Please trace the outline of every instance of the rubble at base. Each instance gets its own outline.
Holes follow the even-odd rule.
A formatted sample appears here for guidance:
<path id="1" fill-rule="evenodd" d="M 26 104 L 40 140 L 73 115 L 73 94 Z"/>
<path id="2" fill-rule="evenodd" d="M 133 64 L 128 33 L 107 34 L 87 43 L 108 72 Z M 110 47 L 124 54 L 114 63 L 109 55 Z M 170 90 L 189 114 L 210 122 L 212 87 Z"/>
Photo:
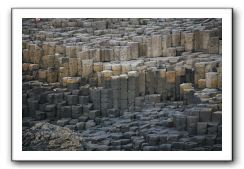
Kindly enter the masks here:
<path id="1" fill-rule="evenodd" d="M 78 134 L 73 132 L 69 129 L 68 128 L 50 124 L 46 122 L 39 122 L 29 129 L 23 131 L 23 138 L 22 143 L 23 147 L 23 151 L 76 151 L 83 150 L 82 141 L 82 137 Z"/>

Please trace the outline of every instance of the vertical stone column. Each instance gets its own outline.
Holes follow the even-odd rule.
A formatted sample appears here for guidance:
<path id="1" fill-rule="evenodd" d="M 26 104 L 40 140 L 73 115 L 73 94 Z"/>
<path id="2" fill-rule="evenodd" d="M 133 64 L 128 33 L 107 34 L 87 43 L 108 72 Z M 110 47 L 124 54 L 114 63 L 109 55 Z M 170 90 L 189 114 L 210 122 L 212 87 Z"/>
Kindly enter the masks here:
<path id="1" fill-rule="evenodd" d="M 144 66 L 139 66 L 138 68 L 137 66 L 138 76 L 138 95 L 140 96 L 144 96 L 145 94 L 145 73 L 146 75 L 145 71 L 146 67 Z"/>
<path id="2" fill-rule="evenodd" d="M 175 101 L 176 96 L 175 95 L 175 90 L 176 76 L 176 72 L 174 71 L 167 71 L 166 74 L 166 88 L 167 92 L 166 97 L 167 95 L 167 100 Z"/>
<path id="3" fill-rule="evenodd" d="M 102 73 L 101 72 L 97 72 L 97 85 L 98 87 L 102 87 Z"/>
<path id="4" fill-rule="evenodd" d="M 187 91 L 187 89 L 193 89 L 192 84 L 193 83 L 184 83 L 180 84 L 179 88 L 180 86 L 180 100 L 183 100 L 184 96 Z"/>
<path id="5" fill-rule="evenodd" d="M 138 96 L 140 97 L 136 97 L 135 100 L 135 111 L 141 111 L 143 107 L 144 103 L 144 96 Z"/>
<path id="6" fill-rule="evenodd" d="M 196 116 L 187 116 L 187 129 L 188 133 L 192 135 L 196 135 L 197 133 L 197 125 L 199 118 Z"/>
<path id="7" fill-rule="evenodd" d="M 100 60 L 100 51 L 97 50 L 99 49 L 94 48 L 93 49 L 89 49 L 88 51 L 89 55 L 89 58 L 94 60 L 95 62 L 99 62 Z"/>
<path id="8" fill-rule="evenodd" d="M 218 54 L 219 52 L 219 37 L 210 37 L 209 46 L 209 53 L 212 54 Z"/>
<path id="9" fill-rule="evenodd" d="M 157 74 L 157 93 L 161 95 L 161 100 L 166 100 L 166 78 L 165 80 L 166 74 L 166 69 L 158 69 Z"/>
<path id="10" fill-rule="evenodd" d="M 120 90 L 120 77 L 118 76 L 111 76 L 111 86 L 113 94 L 112 100 L 113 102 L 113 108 L 116 109 L 120 109 L 120 93 L 121 95 Z"/>
<path id="11" fill-rule="evenodd" d="M 70 58 L 76 58 L 77 57 L 76 52 L 76 46 L 66 46 L 66 56 Z"/>
<path id="12" fill-rule="evenodd" d="M 184 66 L 186 67 L 185 70 L 185 79 L 187 83 L 193 83 L 194 85 L 194 76 L 195 72 L 193 68 L 192 67 L 192 66 L 187 67 L 189 66 Z"/>
<path id="13" fill-rule="evenodd" d="M 179 47 L 175 47 L 176 51 L 176 56 L 181 56 L 182 54 L 185 50 L 185 48 L 181 46 L 177 46 Z"/>
<path id="14" fill-rule="evenodd" d="M 194 96 L 195 90 L 192 88 L 188 88 L 190 89 L 184 89 L 184 91 L 183 104 L 187 105 L 196 103 L 196 100 Z"/>
<path id="15" fill-rule="evenodd" d="M 82 59 L 81 58 L 77 58 L 77 72 L 78 76 L 82 76 L 82 70 L 83 72 L 82 65 Z"/>
<path id="16" fill-rule="evenodd" d="M 108 48 L 104 48 L 106 49 L 100 49 L 100 60 L 103 62 L 107 62 L 113 60 L 113 50 Z"/>
<path id="17" fill-rule="evenodd" d="M 93 65 L 93 70 L 95 73 L 100 72 L 103 70 L 103 63 L 101 62 L 95 62 Z"/>
<path id="18" fill-rule="evenodd" d="M 73 105 L 71 106 L 72 108 L 72 115 L 71 113 L 72 118 L 77 119 L 81 116 L 83 112 L 82 105 Z"/>
<path id="19" fill-rule="evenodd" d="M 193 51 L 194 49 L 194 33 L 186 33 L 185 36 L 185 51 Z"/>
<path id="20" fill-rule="evenodd" d="M 38 100 L 36 100 L 33 98 L 28 98 L 27 101 L 27 103 L 29 111 L 28 110 L 27 116 L 29 116 L 35 118 L 36 116 L 36 109 L 37 111 L 39 107 Z"/>
<path id="21" fill-rule="evenodd" d="M 217 88 L 218 86 L 218 73 L 216 72 L 210 72 L 206 73 L 206 87 L 209 88 Z"/>
<path id="22" fill-rule="evenodd" d="M 74 77 L 77 76 L 78 72 L 78 62 L 77 58 L 69 58 L 69 76 L 73 77 L 72 76 Z"/>
<path id="23" fill-rule="evenodd" d="M 185 81 L 185 68 L 181 66 L 177 66 L 175 67 L 176 75 L 176 99 L 179 100 L 180 98 L 180 84 L 184 83 Z"/>
<path id="24" fill-rule="evenodd" d="M 185 51 L 185 32 L 181 32 L 181 38 L 180 40 L 181 42 L 180 41 L 181 45 L 184 49 Z"/>
<path id="25" fill-rule="evenodd" d="M 165 56 L 171 57 L 175 57 L 176 55 L 176 48 L 174 47 L 170 47 L 168 48 L 167 49 L 167 55 Z"/>
<path id="26" fill-rule="evenodd" d="M 128 88 L 127 84 L 128 76 L 126 74 L 122 74 L 121 76 L 120 74 L 120 88 L 121 86 L 120 95 L 120 107 L 122 111 L 127 110 L 128 108 L 128 99 L 127 101 L 128 95 Z"/>
<path id="27" fill-rule="evenodd" d="M 40 64 L 41 60 L 42 57 L 44 52 L 43 53 L 43 49 L 36 45 L 33 59 L 33 63 L 36 64 Z"/>
<path id="28" fill-rule="evenodd" d="M 153 51 L 152 46 L 152 38 L 150 37 L 143 37 L 143 46 L 144 52 L 143 52 L 145 57 L 151 57 L 152 55 L 152 49 Z"/>
<path id="29" fill-rule="evenodd" d="M 197 83 L 199 89 L 202 89 L 206 88 L 206 79 L 199 79 L 198 81 L 198 85 Z"/>
<path id="30" fill-rule="evenodd" d="M 175 118 L 174 122 L 175 120 L 175 126 L 177 129 L 177 130 L 181 131 L 185 131 L 187 128 L 187 117 L 184 115 L 176 114 L 174 118 Z"/>
<path id="31" fill-rule="evenodd" d="M 29 68 L 28 69 L 31 74 L 31 76 L 34 78 L 32 79 L 37 79 L 38 77 L 38 73 L 39 65 L 37 64 L 29 64 Z"/>
<path id="32" fill-rule="evenodd" d="M 116 61 L 120 61 L 120 53 L 121 47 L 119 46 L 113 46 L 114 60 Z"/>
<path id="33" fill-rule="evenodd" d="M 194 51 L 201 51 L 202 45 L 202 39 L 201 32 L 200 31 L 196 29 L 195 31 L 194 29 Z"/>
<path id="34" fill-rule="evenodd" d="M 218 88 L 221 89 L 222 89 L 222 63 L 219 63 L 218 68 L 217 66 L 218 78 Z"/>
<path id="35" fill-rule="evenodd" d="M 53 83 L 58 81 L 58 70 L 57 72 L 56 68 L 52 67 L 49 67 L 47 71 L 47 82 L 49 83 Z"/>
<path id="36" fill-rule="evenodd" d="M 112 71 L 113 75 L 120 75 L 121 73 L 122 68 L 121 64 L 112 64 Z"/>
<path id="37" fill-rule="evenodd" d="M 174 47 L 182 45 L 181 44 L 181 32 L 178 30 L 173 30 L 172 33 L 172 46 Z"/>
<path id="38" fill-rule="evenodd" d="M 42 58 L 41 67 L 45 69 L 49 67 L 55 67 L 55 56 L 53 55 L 44 55 Z"/>
<path id="39" fill-rule="evenodd" d="M 102 116 L 106 116 L 109 114 L 107 113 L 109 108 L 110 110 L 113 106 L 112 96 L 113 97 L 112 89 L 110 88 L 103 89 L 105 88 L 101 89 L 101 112 Z"/>
<path id="40" fill-rule="evenodd" d="M 99 80 L 100 80 L 102 79 L 98 79 L 98 74 L 100 73 L 101 74 L 102 69 L 103 71 L 103 63 L 101 62 L 95 62 L 93 65 L 93 71 L 94 73 L 92 75 L 92 79 L 91 77 L 89 81 L 94 83 L 93 84 L 92 86 L 99 86 L 100 84 L 99 85 Z"/>
<path id="41" fill-rule="evenodd" d="M 97 88 L 90 88 L 90 97 L 91 101 L 93 104 L 94 109 L 97 110 L 101 110 L 101 89 L 103 88 L 99 87 Z"/>
<path id="42" fill-rule="evenodd" d="M 171 47 L 171 35 L 164 35 L 162 41 L 163 55 L 164 56 L 168 56 L 168 48 Z"/>
<path id="43" fill-rule="evenodd" d="M 56 44 L 55 53 L 56 53 L 60 54 L 64 56 L 66 53 L 66 49 L 64 45 L 62 44 Z"/>
<path id="44" fill-rule="evenodd" d="M 127 44 L 130 48 L 130 53 L 131 59 L 137 59 L 139 55 L 139 49 L 138 44 L 140 43 L 136 42 L 128 42 Z"/>
<path id="45" fill-rule="evenodd" d="M 162 55 L 162 42 L 161 35 L 153 35 L 152 38 L 152 57 L 158 57 Z"/>
<path id="46" fill-rule="evenodd" d="M 121 73 L 124 74 L 129 73 L 127 72 L 131 71 L 131 67 L 130 63 L 122 63 L 121 66 Z"/>
<path id="47" fill-rule="evenodd" d="M 201 32 L 202 36 L 202 48 L 204 52 L 209 52 L 209 45 L 210 35 L 211 31 L 209 30 L 205 30 Z"/>
<path id="48" fill-rule="evenodd" d="M 157 82 L 156 85 L 157 83 L 156 93 L 161 94 L 162 92 L 162 79 L 160 75 L 160 69 L 157 69 L 156 72 L 156 78 Z"/>
<path id="49" fill-rule="evenodd" d="M 45 70 L 39 69 L 38 72 L 38 80 L 44 82 L 48 81 L 47 80 L 47 70 Z"/>
<path id="50" fill-rule="evenodd" d="M 219 54 L 222 55 L 222 40 L 219 40 Z"/>
<path id="51" fill-rule="evenodd" d="M 105 70 L 101 72 L 101 74 L 102 86 L 105 88 L 111 88 L 111 81 L 112 71 L 110 70 Z"/>
<path id="52" fill-rule="evenodd" d="M 157 86 L 156 74 L 157 68 L 155 67 L 149 67 L 148 69 L 147 67 L 146 74 L 146 94 L 154 94 L 156 90 Z"/>
<path id="53" fill-rule="evenodd" d="M 49 55 L 48 48 L 48 44 L 49 43 L 45 42 L 42 44 L 42 48 L 44 52 L 44 55 Z M 31 44 L 29 44 L 29 47 L 30 47 Z M 30 49 L 30 48 L 27 49 L 31 50 Z"/>
<path id="54" fill-rule="evenodd" d="M 23 58 L 22 62 L 30 62 L 29 51 L 28 49 L 23 49 L 22 52 L 22 60 Z"/>
<path id="55" fill-rule="evenodd" d="M 143 37 L 141 36 L 133 36 L 132 39 L 133 41 L 138 42 L 138 57 L 144 56 L 143 49 Z"/>
<path id="56" fill-rule="evenodd" d="M 194 84 L 197 88 L 198 86 L 197 83 L 198 85 L 198 80 L 201 79 L 205 79 L 205 64 L 207 63 L 203 62 L 199 62 L 195 64 L 195 68 L 194 79 Z"/>
<path id="57" fill-rule="evenodd" d="M 86 79 L 88 79 L 91 75 L 92 77 L 93 71 L 93 60 L 91 59 L 87 59 L 89 60 L 82 60 L 82 77 Z"/>
<path id="58" fill-rule="evenodd" d="M 134 111 L 135 105 L 135 97 L 139 96 L 138 95 L 138 72 L 136 71 L 131 71 L 129 72 L 128 73 L 128 107 L 129 111 Z"/>
<path id="59" fill-rule="evenodd" d="M 218 61 L 208 61 L 210 62 L 206 62 L 205 69 L 205 73 L 210 72 L 216 72 L 217 68 Z M 210 57 L 210 54 L 208 54 L 206 55 Z"/>
<path id="60" fill-rule="evenodd" d="M 120 60 L 122 61 L 126 61 L 131 60 L 131 57 L 130 46 L 121 46 L 120 49 Z"/>
<path id="61" fill-rule="evenodd" d="M 61 81 L 63 77 L 65 77 L 69 76 L 69 58 L 65 57 L 61 57 L 60 59 L 59 57 L 59 66 L 60 64 L 59 71 L 59 81 Z"/>
<path id="62" fill-rule="evenodd" d="M 29 44 L 28 53 L 29 57 L 29 61 L 32 63 L 34 63 L 34 59 L 35 51 L 37 45 L 35 44 Z"/>
<path id="63" fill-rule="evenodd" d="M 77 57 L 81 60 L 86 60 L 90 59 L 89 55 L 89 51 L 87 50 L 83 50 L 85 51 L 81 51 L 77 52 Z"/>

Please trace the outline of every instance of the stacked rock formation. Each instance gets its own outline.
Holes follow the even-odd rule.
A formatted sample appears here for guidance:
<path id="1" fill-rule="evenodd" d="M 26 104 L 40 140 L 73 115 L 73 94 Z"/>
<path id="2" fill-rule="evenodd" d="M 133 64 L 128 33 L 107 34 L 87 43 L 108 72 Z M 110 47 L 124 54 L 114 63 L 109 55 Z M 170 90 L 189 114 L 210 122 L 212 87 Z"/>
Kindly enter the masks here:
<path id="1" fill-rule="evenodd" d="M 22 100 L 23 110 L 24 126 L 28 128 L 30 121 L 48 121 L 56 125 L 65 126 L 84 135 L 84 150 L 217 150 L 221 150 L 222 138 L 221 134 L 222 104 L 222 23 L 221 19 L 145 19 L 129 18 L 87 19 L 74 18 L 70 19 L 41 19 L 37 21 L 33 19 L 23 19 L 23 32 L 22 55 L 23 95 Z M 93 137 L 93 133 L 97 133 L 101 138 Z M 95 139 L 101 139 L 101 143 Z"/>

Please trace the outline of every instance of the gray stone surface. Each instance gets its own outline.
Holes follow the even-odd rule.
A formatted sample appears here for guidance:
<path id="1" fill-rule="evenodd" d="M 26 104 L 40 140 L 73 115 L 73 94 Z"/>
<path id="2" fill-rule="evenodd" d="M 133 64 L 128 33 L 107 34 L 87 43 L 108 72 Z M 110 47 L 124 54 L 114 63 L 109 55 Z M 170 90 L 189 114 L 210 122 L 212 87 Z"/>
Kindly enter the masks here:
<path id="1" fill-rule="evenodd" d="M 79 97 L 76 95 L 67 95 L 67 101 L 68 105 L 73 105 L 78 104 L 79 100 Z"/>
<path id="2" fill-rule="evenodd" d="M 83 109 L 82 105 L 73 105 L 72 108 L 72 118 L 76 119 L 80 117 L 82 115 L 83 111 Z"/>

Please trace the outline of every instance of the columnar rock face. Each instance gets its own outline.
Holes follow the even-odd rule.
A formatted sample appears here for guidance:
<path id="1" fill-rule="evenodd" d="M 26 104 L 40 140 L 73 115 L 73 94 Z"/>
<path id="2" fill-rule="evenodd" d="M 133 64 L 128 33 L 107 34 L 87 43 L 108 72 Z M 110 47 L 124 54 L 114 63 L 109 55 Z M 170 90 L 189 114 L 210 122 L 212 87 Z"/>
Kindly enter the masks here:
<path id="1" fill-rule="evenodd" d="M 128 107 L 129 111 L 134 111 L 135 105 L 135 99 L 138 95 L 138 72 L 136 71 L 132 71 L 128 72 Z"/>
<path id="2" fill-rule="evenodd" d="M 176 84 L 175 86 L 176 80 L 176 72 L 174 71 L 167 71 L 166 74 L 166 90 L 167 94 L 166 92 L 167 100 L 169 100 L 174 101 L 176 96 L 175 97 L 176 91 L 175 92 Z"/>
<path id="3" fill-rule="evenodd" d="M 222 140 L 222 42 L 221 30 L 222 21 L 218 19 L 172 19 L 109 18 L 105 19 L 101 18 L 41 19 L 37 22 L 33 19 L 23 19 L 22 66 L 23 85 L 22 90 L 23 123 L 24 131 L 26 131 L 37 122 L 44 120 L 56 125 L 68 128 L 73 131 L 81 133 L 83 140 L 82 150 L 160 150 L 164 151 L 173 150 L 221 150 Z"/>
<path id="4" fill-rule="evenodd" d="M 128 108 L 128 85 L 127 80 L 128 82 L 128 76 L 126 74 L 122 74 L 121 76 L 120 74 L 120 107 L 122 111 L 125 110 L 129 109 Z"/>

